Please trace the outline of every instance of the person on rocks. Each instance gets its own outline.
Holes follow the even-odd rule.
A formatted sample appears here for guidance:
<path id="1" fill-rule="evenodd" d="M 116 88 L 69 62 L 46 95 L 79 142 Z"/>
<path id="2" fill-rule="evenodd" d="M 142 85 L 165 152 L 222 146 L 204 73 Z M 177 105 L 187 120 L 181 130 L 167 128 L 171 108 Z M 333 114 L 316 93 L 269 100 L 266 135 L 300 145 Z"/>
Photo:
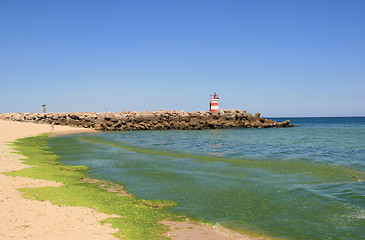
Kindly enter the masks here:
<path id="1" fill-rule="evenodd" d="M 43 113 L 46 113 L 46 104 L 44 104 L 42 105 L 43 109 Z"/>

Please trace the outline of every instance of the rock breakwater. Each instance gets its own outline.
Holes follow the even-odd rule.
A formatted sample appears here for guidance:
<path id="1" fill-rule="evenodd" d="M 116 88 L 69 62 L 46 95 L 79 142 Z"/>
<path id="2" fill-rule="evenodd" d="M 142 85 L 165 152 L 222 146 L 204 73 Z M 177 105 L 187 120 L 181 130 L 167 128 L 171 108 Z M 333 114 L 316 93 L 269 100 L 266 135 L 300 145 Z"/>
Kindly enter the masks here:
<path id="1" fill-rule="evenodd" d="M 261 128 L 284 127 L 293 127 L 289 120 L 280 122 L 262 117 L 260 113 L 253 115 L 241 110 L 218 110 L 213 113 L 208 111 L 185 112 L 183 111 L 161 111 L 151 112 L 122 112 L 114 113 L 110 112 L 102 113 L 80 112 L 62 113 L 0 113 L 0 119 L 24 122 L 29 122 L 49 124 L 74 126 L 94 129 L 104 131 L 139 130 L 188 129 L 214 129 L 237 128 Z"/>

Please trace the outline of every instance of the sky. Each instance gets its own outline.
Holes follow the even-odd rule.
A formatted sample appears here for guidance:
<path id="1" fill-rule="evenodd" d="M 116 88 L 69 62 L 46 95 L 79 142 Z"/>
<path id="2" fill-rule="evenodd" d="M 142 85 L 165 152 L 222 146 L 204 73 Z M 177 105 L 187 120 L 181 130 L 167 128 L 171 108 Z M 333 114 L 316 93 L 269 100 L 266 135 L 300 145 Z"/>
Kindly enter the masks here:
<path id="1" fill-rule="evenodd" d="M 82 111 L 86 112 L 155 111 L 160 109 L 189 111 L 208 110 L 210 94 L 218 92 L 220 109 L 241 109 L 251 113 L 259 112 L 266 117 L 337 116 L 365 116 L 365 1 L 361 0 L 208 0 L 110 0 L 106 1 L 80 0 L 75 1 L 23 0 L 0 0 L 0 112 L 42 112 L 42 104 L 47 104 L 47 112 L 63 112 Z"/>

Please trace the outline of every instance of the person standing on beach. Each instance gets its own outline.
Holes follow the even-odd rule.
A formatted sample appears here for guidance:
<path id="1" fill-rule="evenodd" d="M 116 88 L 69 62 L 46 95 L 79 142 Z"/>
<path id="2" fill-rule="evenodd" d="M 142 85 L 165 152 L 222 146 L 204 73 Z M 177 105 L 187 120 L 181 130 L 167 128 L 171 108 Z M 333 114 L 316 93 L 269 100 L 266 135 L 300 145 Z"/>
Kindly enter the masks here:
<path id="1" fill-rule="evenodd" d="M 44 104 L 42 105 L 43 109 L 43 113 L 46 113 L 46 104 Z"/>

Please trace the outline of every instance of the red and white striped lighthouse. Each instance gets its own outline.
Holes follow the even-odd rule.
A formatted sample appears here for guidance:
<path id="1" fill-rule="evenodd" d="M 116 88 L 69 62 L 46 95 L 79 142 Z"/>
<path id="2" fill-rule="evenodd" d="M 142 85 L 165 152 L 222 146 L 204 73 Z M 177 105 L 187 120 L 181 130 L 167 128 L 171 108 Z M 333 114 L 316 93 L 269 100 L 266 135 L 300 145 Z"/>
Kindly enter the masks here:
<path id="1" fill-rule="evenodd" d="M 210 102 L 210 106 L 209 111 L 214 112 L 215 110 L 219 110 L 219 107 L 218 102 L 219 98 L 217 94 L 215 93 L 213 94 L 211 94 L 210 97 L 211 97 Z"/>

